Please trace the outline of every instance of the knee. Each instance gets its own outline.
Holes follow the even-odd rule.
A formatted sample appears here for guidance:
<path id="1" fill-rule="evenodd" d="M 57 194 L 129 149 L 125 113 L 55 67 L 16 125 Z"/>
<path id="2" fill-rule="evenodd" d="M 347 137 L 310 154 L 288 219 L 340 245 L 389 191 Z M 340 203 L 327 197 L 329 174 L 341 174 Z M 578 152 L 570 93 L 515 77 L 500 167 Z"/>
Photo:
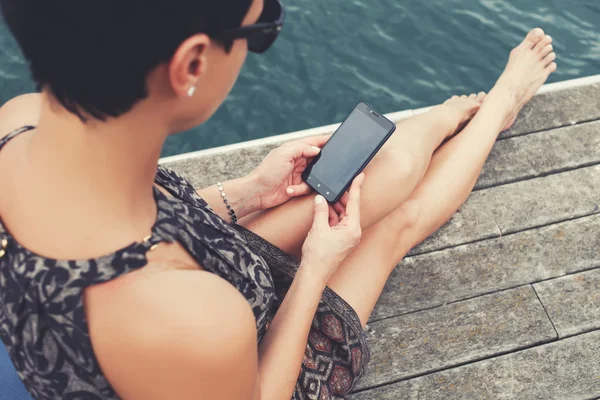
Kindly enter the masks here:
<path id="1" fill-rule="evenodd" d="M 420 217 L 420 209 L 418 204 L 413 200 L 408 200 L 395 210 L 384 220 L 388 222 L 387 229 L 393 237 L 409 240 L 413 236 L 418 229 Z"/>
<path id="2" fill-rule="evenodd" d="M 396 176 L 400 183 L 413 182 L 417 182 L 421 179 L 421 175 L 423 160 L 419 160 L 419 157 L 409 151 L 396 148 L 388 148 L 383 150 L 381 156 L 385 164 L 389 171 L 393 171 L 393 175 Z"/>
<path id="3" fill-rule="evenodd" d="M 382 225 L 382 234 L 380 240 L 381 245 L 385 246 L 394 264 L 400 262 L 412 248 L 418 244 L 419 234 L 419 212 L 418 205 L 410 202 L 406 202 L 391 214 L 381 221 Z"/>

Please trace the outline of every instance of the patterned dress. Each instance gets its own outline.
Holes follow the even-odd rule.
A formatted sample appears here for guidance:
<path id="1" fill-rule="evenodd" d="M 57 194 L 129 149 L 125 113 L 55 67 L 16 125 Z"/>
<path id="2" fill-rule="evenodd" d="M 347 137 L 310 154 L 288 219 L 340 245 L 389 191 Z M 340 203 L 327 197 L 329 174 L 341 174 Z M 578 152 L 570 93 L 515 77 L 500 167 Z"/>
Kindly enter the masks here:
<path id="1" fill-rule="evenodd" d="M 5 345 L 20 377 L 33 397 L 38 400 L 55 399 L 119 399 L 118 395 L 102 373 L 91 344 L 83 303 L 83 293 L 87 287 L 106 282 L 143 267 L 147 264 L 146 254 L 151 247 L 162 242 L 178 242 L 207 270 L 226 280 L 244 296 L 251 306 L 255 317 L 259 342 L 263 336 L 290 286 L 299 265 L 295 260 L 262 238 L 238 225 L 231 225 L 216 215 L 188 182 L 170 170 L 158 167 L 155 183 L 167 190 L 172 197 L 167 196 L 157 189 L 153 192 L 159 210 L 151 237 L 100 258 L 85 260 L 53 260 L 36 254 L 20 245 L 0 222 L 0 338 Z M 292 398 L 297 400 L 312 399 L 344 399 L 353 388 L 369 360 L 369 354 L 361 324 L 354 310 L 328 287 L 324 292 L 312 325 L 299 378 Z M 9 140 L 35 127 L 25 126 L 0 140 L 0 150 Z"/>

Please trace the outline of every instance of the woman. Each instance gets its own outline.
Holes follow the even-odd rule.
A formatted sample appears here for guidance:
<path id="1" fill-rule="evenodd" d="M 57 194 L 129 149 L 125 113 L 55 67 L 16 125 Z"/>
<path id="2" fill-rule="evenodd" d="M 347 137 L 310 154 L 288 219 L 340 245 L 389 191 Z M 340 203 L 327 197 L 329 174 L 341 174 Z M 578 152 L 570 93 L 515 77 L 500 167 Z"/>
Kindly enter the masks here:
<path id="1" fill-rule="evenodd" d="M 344 399 L 364 370 L 369 357 L 362 330 L 392 269 L 410 249 L 440 227 L 467 198 L 499 133 L 510 126 L 521 109 L 556 68 L 550 37 L 534 29 L 511 54 L 508 66 L 489 95 L 456 96 L 426 114 L 405 121 L 340 202 L 329 208 L 321 196 L 312 197 L 298 175 L 328 138 L 316 137 L 278 147 L 250 176 L 196 191 L 184 179 L 156 165 L 166 137 L 206 121 L 223 101 L 239 73 L 248 51 L 263 52 L 273 43 L 281 27 L 283 12 L 278 0 L 170 0 L 98 2 L 23 0 L 1 0 L 3 13 L 27 60 L 42 93 L 15 98 L 0 108 L 0 188 L 0 334 L 27 389 L 37 399 L 308 399 Z M 446 141 L 470 120 L 458 135 Z"/>

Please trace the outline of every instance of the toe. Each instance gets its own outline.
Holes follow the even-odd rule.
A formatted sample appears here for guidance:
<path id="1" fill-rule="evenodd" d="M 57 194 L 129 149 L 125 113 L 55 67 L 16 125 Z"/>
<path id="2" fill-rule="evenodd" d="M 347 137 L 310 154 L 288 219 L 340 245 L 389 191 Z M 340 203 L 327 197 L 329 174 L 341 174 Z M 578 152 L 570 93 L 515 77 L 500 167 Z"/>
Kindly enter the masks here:
<path id="1" fill-rule="evenodd" d="M 557 70 L 557 64 L 555 62 L 551 62 L 545 69 L 548 74 L 549 75 L 553 73 Z"/>
<path id="2" fill-rule="evenodd" d="M 556 55 L 554 52 L 550 52 L 543 60 L 544 67 L 545 66 L 547 66 L 556 60 Z"/>
<path id="3" fill-rule="evenodd" d="M 463 99 L 467 99 L 467 96 L 465 95 L 461 95 L 460 98 Z"/>
<path id="4" fill-rule="evenodd" d="M 484 92 L 479 92 L 476 99 L 478 99 L 476 100 L 482 103 L 486 96 L 486 93 Z"/>
<path id="5" fill-rule="evenodd" d="M 552 37 L 548 35 L 545 35 L 536 45 L 534 49 L 538 51 L 542 51 L 544 48 L 552 43 Z"/>
<path id="6" fill-rule="evenodd" d="M 477 98 L 477 94 L 474 93 L 469 95 L 469 99 L 475 100 Z"/>
<path id="7" fill-rule="evenodd" d="M 552 52 L 553 50 L 553 45 L 551 44 L 547 44 L 540 52 L 540 58 L 542 59 Z"/>
<path id="8" fill-rule="evenodd" d="M 544 31 L 540 28 L 536 28 L 529 32 L 524 41 L 524 43 L 526 43 L 532 48 L 543 38 L 545 34 Z"/>

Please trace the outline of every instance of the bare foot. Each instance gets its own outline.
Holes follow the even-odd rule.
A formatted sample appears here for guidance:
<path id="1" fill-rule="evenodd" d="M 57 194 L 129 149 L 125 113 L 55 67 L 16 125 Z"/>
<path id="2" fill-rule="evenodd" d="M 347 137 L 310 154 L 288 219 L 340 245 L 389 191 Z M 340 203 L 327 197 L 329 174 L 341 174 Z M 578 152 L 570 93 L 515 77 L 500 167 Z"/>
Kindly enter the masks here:
<path id="1" fill-rule="evenodd" d="M 466 125 L 475 115 L 479 110 L 486 96 L 486 92 L 480 92 L 479 94 L 475 94 L 458 96 L 453 96 L 441 105 L 447 110 L 449 116 L 456 125 L 457 129 L 451 132 L 451 133 L 448 137 L 452 136 L 463 129 Z"/>
<path id="2" fill-rule="evenodd" d="M 556 56 L 553 50 L 552 38 L 544 33 L 543 29 L 537 28 L 529 33 L 521 44 L 512 50 L 505 70 L 490 93 L 498 91 L 504 91 L 512 99 L 511 110 L 506 120 L 505 130 L 511 127 L 521 109 L 527 104 L 549 77 L 558 68 L 555 62 Z"/>

